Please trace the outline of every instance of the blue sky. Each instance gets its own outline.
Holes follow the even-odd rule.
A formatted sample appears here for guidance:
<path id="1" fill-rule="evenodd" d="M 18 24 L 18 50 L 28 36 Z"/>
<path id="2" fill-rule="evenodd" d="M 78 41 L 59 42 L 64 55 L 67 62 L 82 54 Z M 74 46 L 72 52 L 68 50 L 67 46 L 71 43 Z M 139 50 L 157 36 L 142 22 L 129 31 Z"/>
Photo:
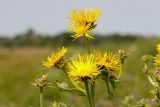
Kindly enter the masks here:
<path id="1" fill-rule="evenodd" d="M 29 28 L 33 28 L 36 32 L 43 33 L 47 33 L 51 34 L 58 33 L 67 29 L 68 23 L 68 18 L 70 11 L 74 9 L 93 8 L 100 8 L 102 12 L 102 15 L 100 19 L 99 19 L 97 23 L 98 25 L 96 29 L 96 32 L 103 33 L 112 33 L 116 32 L 123 33 L 137 33 L 150 35 L 151 34 L 160 34 L 160 0 L 0 0 L 0 34 L 6 34 L 10 36 L 12 36 L 15 34 L 20 33 L 25 31 Z"/>

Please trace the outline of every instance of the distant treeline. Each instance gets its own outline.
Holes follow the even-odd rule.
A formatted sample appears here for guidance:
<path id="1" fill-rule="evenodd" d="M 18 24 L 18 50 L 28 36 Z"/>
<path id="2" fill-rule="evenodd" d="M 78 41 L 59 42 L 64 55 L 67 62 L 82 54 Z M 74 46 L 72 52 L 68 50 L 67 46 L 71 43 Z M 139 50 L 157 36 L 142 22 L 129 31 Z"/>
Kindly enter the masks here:
<path id="1" fill-rule="evenodd" d="M 15 36 L 11 38 L 3 36 L 0 36 L 0 47 L 50 47 L 59 46 L 61 45 L 66 46 L 73 45 L 85 42 L 83 39 L 80 39 L 73 41 L 73 38 L 71 38 L 71 34 L 72 36 L 73 34 L 65 32 L 56 35 L 52 35 L 38 34 L 33 31 L 33 30 L 29 30 L 26 32 L 21 34 L 15 35 Z M 129 34 L 127 35 L 123 35 L 116 33 L 118 34 L 112 34 L 106 35 L 94 34 L 96 35 L 94 40 L 91 40 L 91 43 L 94 45 L 101 44 L 99 43 L 112 42 L 133 42 L 138 40 L 142 40 L 151 39 L 149 38 L 145 38 L 144 36 L 138 35 L 133 35 Z"/>

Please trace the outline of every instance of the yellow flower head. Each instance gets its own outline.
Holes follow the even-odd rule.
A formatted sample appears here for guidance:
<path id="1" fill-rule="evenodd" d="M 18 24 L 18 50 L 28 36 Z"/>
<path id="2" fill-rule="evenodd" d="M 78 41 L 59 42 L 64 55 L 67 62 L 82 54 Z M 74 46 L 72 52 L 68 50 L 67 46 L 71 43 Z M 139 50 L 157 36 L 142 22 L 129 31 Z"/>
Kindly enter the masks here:
<path id="1" fill-rule="evenodd" d="M 120 77 L 121 73 L 121 63 L 119 58 L 118 55 L 111 52 L 107 52 L 103 54 L 99 52 L 97 52 L 96 55 L 96 59 L 98 64 L 101 68 L 102 69 L 108 70 L 106 71 L 108 72 L 110 76 L 119 77 Z"/>
<path id="2" fill-rule="evenodd" d="M 157 49 L 157 52 L 160 53 L 160 44 L 156 45 Z"/>
<path id="3" fill-rule="evenodd" d="M 157 54 L 154 58 L 154 62 L 155 68 L 160 70 L 160 54 Z"/>
<path id="4" fill-rule="evenodd" d="M 98 9 L 83 9 L 79 10 L 73 10 L 70 15 L 69 20 L 70 18 L 70 24 L 69 29 L 76 34 L 72 36 L 73 38 L 77 39 L 77 38 L 85 36 L 85 37 L 89 38 L 93 38 L 90 34 L 94 29 L 96 26 L 95 21 L 99 18 L 100 14 L 100 10 Z"/>
<path id="5" fill-rule="evenodd" d="M 155 68 L 160 70 L 160 44 L 156 45 L 157 49 L 157 53 L 158 52 L 154 58 L 154 62 Z"/>
<path id="6" fill-rule="evenodd" d="M 58 51 L 56 52 L 54 52 L 50 55 L 52 56 L 48 56 L 47 61 L 42 61 L 42 65 L 47 68 L 49 68 L 53 66 L 54 67 L 60 68 L 64 63 L 64 59 L 63 58 L 66 52 L 67 52 L 67 48 L 62 47 L 62 49 L 58 49 Z"/>
<path id="7" fill-rule="evenodd" d="M 100 73 L 99 68 L 97 66 L 97 61 L 96 63 L 95 59 L 93 55 L 86 56 L 78 55 L 79 56 L 74 59 L 71 59 L 71 63 L 68 64 L 68 66 L 69 70 L 68 75 L 76 81 L 79 82 L 79 81 L 92 80 L 96 79 L 97 77 Z"/>

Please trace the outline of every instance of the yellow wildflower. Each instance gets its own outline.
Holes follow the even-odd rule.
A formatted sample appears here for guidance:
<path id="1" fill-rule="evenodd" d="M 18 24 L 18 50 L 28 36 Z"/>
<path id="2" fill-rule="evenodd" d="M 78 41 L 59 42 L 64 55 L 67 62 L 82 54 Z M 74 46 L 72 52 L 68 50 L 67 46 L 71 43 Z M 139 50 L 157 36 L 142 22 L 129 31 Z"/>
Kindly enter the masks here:
<path id="1" fill-rule="evenodd" d="M 160 44 L 156 45 L 157 49 L 157 52 L 160 53 Z"/>
<path id="2" fill-rule="evenodd" d="M 111 52 L 107 52 L 103 54 L 99 52 L 97 52 L 96 55 L 96 59 L 98 64 L 101 68 L 102 69 L 108 70 L 106 71 L 108 72 L 110 76 L 120 77 L 121 73 L 121 64 L 120 59 L 117 54 L 115 54 Z"/>
<path id="3" fill-rule="evenodd" d="M 156 69 L 160 69 L 160 44 L 156 45 L 157 49 L 157 53 L 158 52 L 154 58 L 154 64 Z"/>
<path id="4" fill-rule="evenodd" d="M 154 59 L 154 64 L 156 69 L 160 69 L 160 54 L 157 54 Z"/>
<path id="5" fill-rule="evenodd" d="M 63 58 L 66 52 L 67 52 L 67 48 L 62 47 L 62 49 L 58 49 L 58 51 L 56 52 L 54 52 L 50 55 L 52 56 L 48 56 L 47 61 L 42 61 L 42 65 L 47 68 L 49 68 L 53 66 L 54 67 L 60 68 L 64 63 L 64 59 Z"/>
<path id="6" fill-rule="evenodd" d="M 90 34 L 94 29 L 96 26 L 95 21 L 99 18 L 100 14 L 100 10 L 98 9 L 82 9 L 78 10 L 73 10 L 71 13 L 70 18 L 69 16 L 70 22 L 69 30 L 70 29 L 73 33 L 74 31 L 75 35 L 71 36 L 76 39 L 80 37 L 84 37 L 82 36 L 89 38 L 93 38 Z"/>
<path id="7" fill-rule="evenodd" d="M 86 56 L 78 55 L 79 56 L 74 59 L 71 59 L 71 63 L 68 64 L 68 66 L 69 70 L 68 75 L 76 81 L 78 82 L 79 81 L 83 81 L 83 82 L 87 80 L 93 80 L 97 78 L 97 77 L 100 73 L 99 68 L 98 69 L 97 64 L 93 55 Z"/>

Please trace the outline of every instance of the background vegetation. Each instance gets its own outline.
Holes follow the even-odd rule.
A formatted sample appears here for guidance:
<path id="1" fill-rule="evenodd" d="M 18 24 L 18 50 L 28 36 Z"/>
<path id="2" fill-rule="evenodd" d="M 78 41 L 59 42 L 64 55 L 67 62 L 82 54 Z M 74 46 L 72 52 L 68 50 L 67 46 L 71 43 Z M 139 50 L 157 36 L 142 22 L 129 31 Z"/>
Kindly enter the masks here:
<path id="1" fill-rule="evenodd" d="M 63 72 L 54 70 L 52 69 L 48 70 L 44 70 L 41 65 L 41 61 L 45 59 L 52 51 L 58 47 L 64 46 L 69 48 L 69 53 L 67 54 L 74 56 L 74 52 L 78 53 L 85 52 L 83 45 L 84 41 L 82 38 L 78 41 L 72 41 L 71 34 L 65 32 L 55 35 L 44 35 L 35 33 L 33 30 L 29 30 L 25 33 L 19 34 L 11 38 L 8 38 L 2 35 L 0 38 L 0 99 L 0 107 L 30 107 L 31 105 L 37 107 L 39 99 L 38 88 L 34 87 L 30 83 L 34 81 L 35 78 L 41 74 L 45 73 L 49 73 L 49 81 L 53 83 L 54 88 L 47 88 L 45 91 L 45 105 L 47 105 L 51 102 L 58 101 L 77 107 L 82 107 L 81 104 L 87 103 L 85 99 L 81 97 L 76 96 L 69 93 L 62 92 L 55 87 L 55 82 L 58 78 L 59 81 L 65 81 Z M 160 42 L 160 38 L 151 36 L 147 38 L 140 35 L 129 35 L 131 34 L 126 35 L 114 34 L 106 35 L 94 34 L 96 35 L 94 40 L 91 40 L 91 46 L 93 50 L 112 51 L 116 52 L 121 48 L 125 49 L 130 53 L 128 58 L 126 60 L 124 68 L 124 72 L 122 73 L 121 82 L 116 91 L 116 103 L 121 107 L 122 106 L 122 102 L 127 95 L 133 95 L 135 102 L 144 97 L 151 97 L 149 92 L 151 87 L 149 82 L 142 72 L 143 64 L 141 60 L 142 55 L 147 54 L 155 55 L 155 45 Z M 106 94 L 105 96 L 106 88 L 103 82 L 99 82 L 98 87 L 96 90 L 96 103 L 98 107 L 106 107 L 106 105 L 110 105 L 112 103 L 106 99 Z M 76 106 L 75 105 L 80 105 Z"/>

